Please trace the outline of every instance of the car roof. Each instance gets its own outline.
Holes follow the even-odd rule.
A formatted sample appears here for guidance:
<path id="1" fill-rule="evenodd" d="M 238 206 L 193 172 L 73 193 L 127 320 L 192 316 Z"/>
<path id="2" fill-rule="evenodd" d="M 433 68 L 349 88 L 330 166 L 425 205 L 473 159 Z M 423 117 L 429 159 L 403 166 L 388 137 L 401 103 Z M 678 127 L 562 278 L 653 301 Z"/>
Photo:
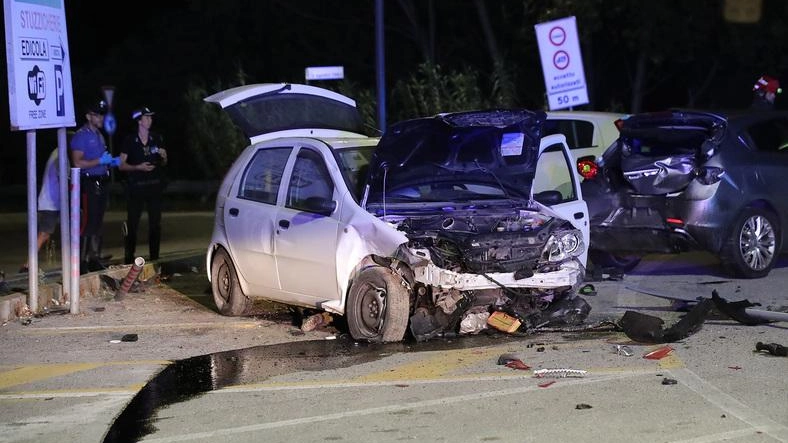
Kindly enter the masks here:
<path id="1" fill-rule="evenodd" d="M 288 83 L 260 83 L 240 86 L 221 91 L 205 98 L 206 102 L 215 103 L 221 106 L 232 120 L 253 143 L 274 138 L 303 136 L 316 137 L 344 137 L 353 138 L 366 137 L 363 133 L 363 122 L 354 100 L 332 91 L 314 86 Z"/>

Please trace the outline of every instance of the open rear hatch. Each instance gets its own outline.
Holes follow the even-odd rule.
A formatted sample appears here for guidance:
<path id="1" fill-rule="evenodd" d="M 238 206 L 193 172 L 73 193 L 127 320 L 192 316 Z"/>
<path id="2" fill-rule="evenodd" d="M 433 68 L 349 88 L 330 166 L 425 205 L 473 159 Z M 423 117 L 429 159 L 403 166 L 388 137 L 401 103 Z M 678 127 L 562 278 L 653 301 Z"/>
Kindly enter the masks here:
<path id="1" fill-rule="evenodd" d="M 625 121 L 620 130 L 620 166 L 625 179 L 637 194 L 662 195 L 682 191 L 696 176 L 697 168 L 715 153 L 724 128 L 724 122 L 720 117 L 705 113 L 672 111 L 674 112 L 642 114 L 631 117 Z"/>

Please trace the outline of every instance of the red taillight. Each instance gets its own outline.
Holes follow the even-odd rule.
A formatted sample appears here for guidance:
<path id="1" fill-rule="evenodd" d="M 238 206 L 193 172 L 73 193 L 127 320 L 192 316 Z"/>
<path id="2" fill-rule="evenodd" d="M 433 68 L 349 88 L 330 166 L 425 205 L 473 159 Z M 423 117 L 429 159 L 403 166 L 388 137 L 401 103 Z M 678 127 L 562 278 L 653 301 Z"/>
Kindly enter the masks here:
<path id="1" fill-rule="evenodd" d="M 593 179 L 597 175 L 598 171 L 598 166 L 594 161 L 590 160 L 579 160 L 577 163 L 577 169 L 579 174 L 585 179 Z"/>
<path id="2" fill-rule="evenodd" d="M 683 220 L 676 218 L 666 218 L 666 222 L 671 225 L 674 225 L 683 226 L 684 224 Z"/>
<path id="3" fill-rule="evenodd" d="M 624 123 L 624 119 L 618 118 L 620 119 L 615 120 L 614 124 L 616 128 L 620 131 Z"/>

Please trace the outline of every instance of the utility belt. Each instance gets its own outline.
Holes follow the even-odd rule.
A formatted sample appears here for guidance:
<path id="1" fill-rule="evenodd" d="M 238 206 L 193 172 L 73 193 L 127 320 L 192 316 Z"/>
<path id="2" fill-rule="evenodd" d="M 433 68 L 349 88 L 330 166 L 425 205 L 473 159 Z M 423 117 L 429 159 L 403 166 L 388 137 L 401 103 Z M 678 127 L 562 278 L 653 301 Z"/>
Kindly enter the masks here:
<path id="1" fill-rule="evenodd" d="M 80 178 L 81 182 L 94 182 L 102 184 L 109 181 L 110 176 L 107 174 L 81 174 Z"/>

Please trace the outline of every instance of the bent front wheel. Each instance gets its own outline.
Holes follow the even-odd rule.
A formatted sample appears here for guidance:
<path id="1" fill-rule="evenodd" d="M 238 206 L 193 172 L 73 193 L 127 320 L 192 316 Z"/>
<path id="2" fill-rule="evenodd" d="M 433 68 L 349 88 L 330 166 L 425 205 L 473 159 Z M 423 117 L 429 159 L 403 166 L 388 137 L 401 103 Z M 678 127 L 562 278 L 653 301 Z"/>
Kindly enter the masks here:
<path id="1" fill-rule="evenodd" d="M 354 339 L 375 342 L 397 342 L 403 339 L 406 331 L 409 317 L 409 291 L 401 282 L 401 278 L 389 269 L 381 267 L 370 267 L 362 271 L 353 282 L 349 290 L 346 316 L 350 333 Z"/>

